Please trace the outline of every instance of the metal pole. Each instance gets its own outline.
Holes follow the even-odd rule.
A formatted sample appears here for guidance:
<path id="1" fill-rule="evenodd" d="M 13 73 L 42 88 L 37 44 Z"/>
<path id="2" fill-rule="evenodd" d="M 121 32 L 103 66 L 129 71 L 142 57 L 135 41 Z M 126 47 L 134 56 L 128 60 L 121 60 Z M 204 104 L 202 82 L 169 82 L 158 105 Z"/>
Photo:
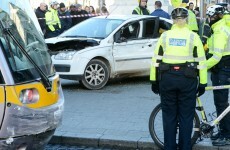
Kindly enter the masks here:
<path id="1" fill-rule="evenodd" d="M 98 3 L 99 7 L 100 12 L 101 12 L 101 8 L 103 4 L 103 1 L 101 0 L 98 1 L 99 5 Z"/>
<path id="2" fill-rule="evenodd" d="M 201 20 L 200 18 L 201 21 L 204 17 L 204 1 L 202 0 L 200 0 L 200 16 Z"/>

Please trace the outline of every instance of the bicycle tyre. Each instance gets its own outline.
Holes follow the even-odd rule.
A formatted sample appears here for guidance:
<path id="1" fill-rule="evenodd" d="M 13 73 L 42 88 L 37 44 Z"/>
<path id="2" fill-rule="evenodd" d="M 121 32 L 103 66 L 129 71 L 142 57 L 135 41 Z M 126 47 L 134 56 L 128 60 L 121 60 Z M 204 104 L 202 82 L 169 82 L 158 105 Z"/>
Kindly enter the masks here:
<path id="1" fill-rule="evenodd" d="M 159 131 L 163 134 L 163 125 L 161 108 L 161 104 L 158 104 L 153 110 L 150 116 L 149 121 L 149 131 L 152 138 L 156 145 L 161 149 L 165 148 L 164 147 L 164 137 L 159 137 L 157 130 L 162 130 L 162 131 Z M 200 130 L 199 132 L 200 125 L 200 121 L 198 116 L 196 112 L 195 113 L 194 122 L 194 126 L 192 135 L 191 140 L 192 145 L 194 145 L 199 137 L 200 135 Z M 158 119 L 160 120 L 155 120 Z M 157 127 L 160 126 L 162 127 Z"/>

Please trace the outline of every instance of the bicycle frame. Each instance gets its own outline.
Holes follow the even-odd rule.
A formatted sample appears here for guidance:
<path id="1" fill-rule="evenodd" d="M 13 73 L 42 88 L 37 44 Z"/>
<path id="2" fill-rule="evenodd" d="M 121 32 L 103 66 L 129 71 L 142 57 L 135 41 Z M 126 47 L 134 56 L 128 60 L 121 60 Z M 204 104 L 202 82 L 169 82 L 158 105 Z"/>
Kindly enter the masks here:
<path id="1" fill-rule="evenodd" d="M 212 127 L 219 123 L 220 121 L 220 119 L 221 121 L 223 117 L 226 116 L 227 113 L 230 112 L 230 104 L 217 118 L 210 123 L 210 127 L 211 125 Z M 207 118 L 205 113 L 205 109 L 204 111 L 202 103 L 199 97 L 197 97 L 197 101 L 199 110 L 201 113 L 202 121 L 207 122 Z M 206 92 L 208 90 L 216 90 L 225 89 L 229 89 L 230 87 L 230 85 L 223 85 L 219 86 L 210 86 L 205 88 Z"/>

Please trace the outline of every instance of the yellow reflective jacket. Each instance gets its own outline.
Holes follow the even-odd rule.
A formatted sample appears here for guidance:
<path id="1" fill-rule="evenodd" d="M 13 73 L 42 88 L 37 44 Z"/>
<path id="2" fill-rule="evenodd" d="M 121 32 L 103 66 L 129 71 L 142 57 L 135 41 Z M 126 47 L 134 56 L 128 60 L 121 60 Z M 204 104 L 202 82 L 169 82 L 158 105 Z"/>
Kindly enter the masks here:
<path id="1" fill-rule="evenodd" d="M 225 21 L 226 25 L 230 27 L 230 14 L 228 13 L 229 14 L 225 14 L 223 18 Z"/>
<path id="2" fill-rule="evenodd" d="M 139 15 L 143 15 L 143 13 L 140 7 L 139 6 L 135 8 L 134 11 L 137 11 L 135 12 Z M 149 15 L 150 13 L 150 12 L 146 7 L 146 9 L 148 13 L 149 14 L 145 14 L 145 15 Z"/>
<path id="3" fill-rule="evenodd" d="M 207 60 L 207 65 L 208 69 L 209 69 L 216 65 L 221 59 L 224 56 L 230 55 L 230 27 L 226 25 L 226 22 L 222 19 L 220 20 L 211 26 L 213 32 L 212 36 L 208 39 L 208 43 L 209 53 L 213 56 Z"/>
<path id="4" fill-rule="evenodd" d="M 156 78 L 157 74 L 157 70 L 159 63 L 157 63 L 157 60 L 162 60 L 162 62 L 170 64 L 179 64 L 189 62 L 198 62 L 199 75 L 200 79 L 200 84 L 207 84 L 207 70 L 205 54 L 202 43 L 198 35 L 190 30 L 187 26 L 180 28 L 176 25 L 174 25 L 172 29 L 163 33 L 158 41 L 154 51 L 154 56 L 153 54 L 152 61 L 150 71 L 150 81 L 154 82 L 158 80 Z M 160 47 L 162 47 L 164 52 L 163 56 L 158 55 Z M 197 57 L 194 58 L 193 53 L 195 46 L 197 49 Z"/>
<path id="5" fill-rule="evenodd" d="M 186 7 L 187 4 L 185 3 L 181 3 L 184 1 L 180 0 L 171 0 L 171 3 L 174 8 L 181 7 Z"/>
<path id="6" fill-rule="evenodd" d="M 196 17 L 194 13 L 190 10 L 188 10 L 188 14 L 189 12 L 188 17 L 188 25 L 190 30 L 194 31 L 198 31 L 198 26 Z"/>
<path id="7" fill-rule="evenodd" d="M 55 31 L 55 27 L 53 26 L 58 25 L 59 29 L 61 29 L 61 25 L 60 20 L 58 15 L 58 11 L 54 9 L 50 8 L 51 9 L 46 12 L 45 17 L 46 25 L 48 26 L 51 31 Z"/>

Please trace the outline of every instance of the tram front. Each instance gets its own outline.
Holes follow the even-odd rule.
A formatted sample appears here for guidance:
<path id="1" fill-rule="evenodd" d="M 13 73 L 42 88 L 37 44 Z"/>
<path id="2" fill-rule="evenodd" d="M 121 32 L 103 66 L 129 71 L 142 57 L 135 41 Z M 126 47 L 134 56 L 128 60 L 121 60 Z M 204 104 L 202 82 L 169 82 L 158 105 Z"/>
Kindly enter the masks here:
<path id="1" fill-rule="evenodd" d="M 28 0 L 2 0 L 0 3 L 0 79 L 0 149 L 17 149 L 21 148 L 32 149 L 43 149 L 53 135 L 55 130 L 61 122 L 62 118 L 64 99 L 58 75 L 55 73 L 47 47 L 44 40 L 42 33 L 35 15 L 30 5 Z"/>

